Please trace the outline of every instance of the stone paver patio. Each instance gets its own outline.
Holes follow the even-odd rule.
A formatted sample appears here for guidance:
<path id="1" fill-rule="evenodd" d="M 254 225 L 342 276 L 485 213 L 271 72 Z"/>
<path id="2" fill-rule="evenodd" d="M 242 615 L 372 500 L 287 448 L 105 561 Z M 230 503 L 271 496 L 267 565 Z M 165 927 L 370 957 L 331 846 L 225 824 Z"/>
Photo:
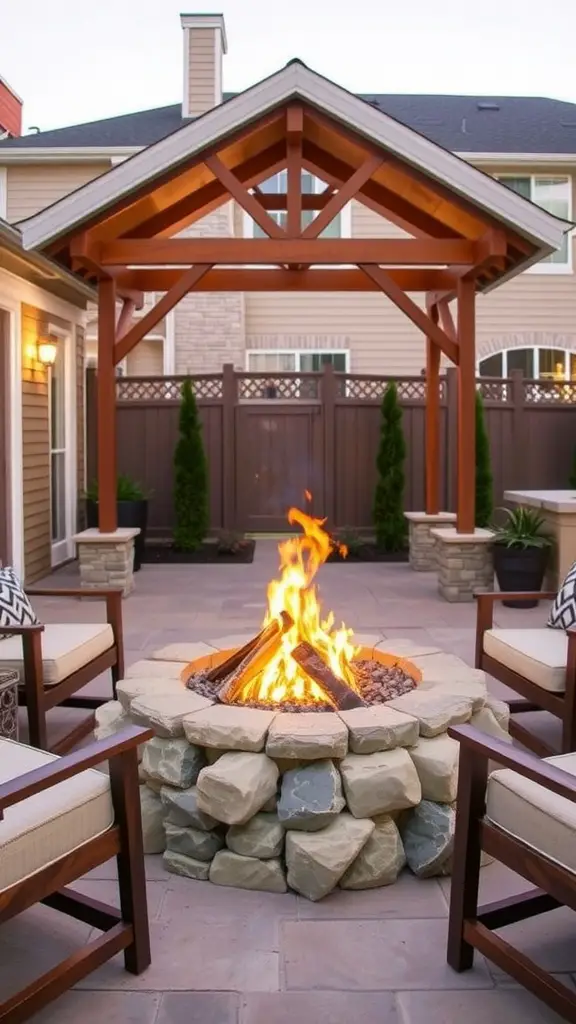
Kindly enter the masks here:
<path id="1" fill-rule="evenodd" d="M 101 1024 L 248 1024 L 347 1024 L 356 1018 L 364 1024 L 442 1024 L 464 1018 L 468 1024 L 505 1021 L 509 1024 L 552 1024 L 560 1019 L 477 955 L 475 970 L 458 976 L 444 964 L 449 879 L 421 881 L 406 873 L 394 886 L 372 891 L 337 891 L 315 905 L 293 894 L 279 895 L 220 888 L 166 873 L 159 856 L 146 858 L 153 957 L 152 967 L 138 979 L 124 972 L 119 958 L 109 963 L 35 1019 L 41 1024 Z M 137 591 L 123 604 L 127 663 L 141 659 L 161 645 L 257 629 L 264 612 L 266 582 L 277 573 L 276 542 L 259 542 L 253 566 L 146 566 L 137 576 Z M 435 576 L 412 572 L 406 564 L 325 565 L 319 579 L 324 606 L 357 631 L 435 644 L 473 664 L 475 609 L 472 605 L 449 605 L 437 597 Z M 7 993 L 50 966 L 88 936 L 88 927 L 37 907 L 0 929 L 0 992 Z M 576 977 L 576 919 L 569 911 L 561 910 L 508 928 L 512 940 L 554 973 Z M 482 871 L 482 898 L 494 900 L 529 887 L 520 877 L 494 863 Z M 37 598 L 36 607 L 44 621 L 94 619 L 95 603 Z M 80 887 L 95 898 L 113 900 L 115 867 L 112 862 L 86 876 Z M 497 608 L 497 625 L 527 626 L 545 621 L 545 606 L 527 612 Z M 74 566 L 51 577 L 50 584 L 65 586 L 76 582 Z M 108 694 L 108 683 L 97 681 L 90 690 Z M 490 688 L 499 697 L 506 691 L 495 681 Z"/>

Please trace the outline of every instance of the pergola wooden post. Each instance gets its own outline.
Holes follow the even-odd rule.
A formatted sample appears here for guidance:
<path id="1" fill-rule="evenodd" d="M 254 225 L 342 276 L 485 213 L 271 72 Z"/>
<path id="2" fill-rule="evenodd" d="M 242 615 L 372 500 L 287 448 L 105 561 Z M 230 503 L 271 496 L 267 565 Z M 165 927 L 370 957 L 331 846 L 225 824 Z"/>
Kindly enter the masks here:
<path id="1" fill-rule="evenodd" d="M 117 490 L 116 391 L 115 358 L 116 328 L 116 288 L 114 280 L 110 278 L 101 278 L 98 283 L 98 356 L 97 379 L 97 439 L 98 445 L 97 456 L 98 478 L 98 519 L 100 533 L 114 533 L 117 528 L 117 513 L 116 494 Z"/>
<path id="2" fill-rule="evenodd" d="M 113 532 L 116 527 L 116 451 L 115 366 L 186 294 L 196 291 L 379 291 L 395 304 L 426 338 L 426 513 L 440 515 L 440 363 L 443 355 L 458 368 L 457 532 L 474 533 L 475 428 L 475 292 L 497 284 L 503 273 L 511 272 L 535 255 L 538 248 L 501 218 L 392 151 L 317 109 L 302 98 L 285 102 L 175 161 L 159 175 L 142 176 L 131 192 L 111 192 L 109 200 L 64 234 L 54 235 L 46 250 L 56 260 L 98 285 L 98 467 L 100 532 Z M 323 232 L 353 199 L 406 231 L 409 237 L 327 238 Z M 231 199 L 243 209 L 268 237 L 173 237 Z M 286 194 L 263 192 L 258 186 L 282 169 L 288 169 Z M 142 319 L 131 319 L 139 295 L 152 291 L 164 293 Z M 302 193 L 302 170 L 315 174 L 326 186 L 320 194 Z M 458 323 L 455 329 L 448 304 L 458 299 Z M 124 309 L 116 322 L 115 298 L 124 299 Z M 412 297 L 416 292 L 426 296 L 426 310 Z M 109 176 L 127 175 L 128 162 Z M 303 212 L 314 214 L 303 228 Z M 85 190 L 103 188 L 93 182 Z M 270 215 L 282 210 L 281 221 Z"/>

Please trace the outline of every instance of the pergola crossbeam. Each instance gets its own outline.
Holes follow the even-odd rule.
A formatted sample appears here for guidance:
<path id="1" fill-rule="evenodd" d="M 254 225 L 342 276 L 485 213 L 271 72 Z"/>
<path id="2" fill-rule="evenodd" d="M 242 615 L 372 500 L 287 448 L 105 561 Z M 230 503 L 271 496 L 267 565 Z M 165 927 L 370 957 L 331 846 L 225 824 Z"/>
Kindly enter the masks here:
<path id="1" fill-rule="evenodd" d="M 214 292 L 264 292 L 291 291 L 314 292 L 375 292 L 380 290 L 380 285 L 357 268 L 309 269 L 302 270 L 238 268 L 229 269 L 215 268 L 210 270 L 197 281 L 189 291 Z M 441 269 L 391 268 L 388 272 L 390 278 L 406 292 L 425 292 L 455 287 L 456 283 L 450 271 Z M 125 268 L 117 278 L 118 284 L 130 288 L 140 288 L 144 291 L 167 291 L 181 276 L 182 270 L 177 268 L 133 269 Z"/>

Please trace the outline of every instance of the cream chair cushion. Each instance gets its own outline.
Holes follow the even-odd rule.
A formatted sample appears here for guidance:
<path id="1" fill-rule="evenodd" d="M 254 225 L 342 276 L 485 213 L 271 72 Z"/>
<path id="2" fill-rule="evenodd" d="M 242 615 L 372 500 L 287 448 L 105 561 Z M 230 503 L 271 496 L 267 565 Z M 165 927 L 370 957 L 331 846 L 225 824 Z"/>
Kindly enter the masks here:
<path id="1" fill-rule="evenodd" d="M 558 863 L 576 874 L 576 803 L 553 793 L 546 787 L 526 778 L 511 769 L 498 769 L 489 776 L 487 792 L 487 818 L 502 829 L 540 852 L 549 859 Z M 548 763 L 576 777 L 576 753 L 569 753 L 543 759 Z"/>
<path id="2" fill-rule="evenodd" d="M 31 875 L 109 829 L 113 825 L 114 815 L 108 777 L 96 770 L 86 770 L 73 777 L 7 808 L 0 823 L 0 891 Z M 9 740 L 0 738 L 0 785 L 58 760 L 58 756 Z"/>
<path id="3" fill-rule="evenodd" d="M 483 644 L 484 653 L 493 658 L 506 667 L 546 690 L 553 692 L 564 692 L 567 657 L 567 635 L 559 630 L 547 628 L 524 629 L 490 629 L 485 632 Z"/>
<path id="4" fill-rule="evenodd" d="M 113 646 L 114 640 L 112 627 L 106 623 L 89 624 L 83 623 L 45 624 L 41 639 L 44 685 L 54 685 L 65 679 Z M 21 636 L 6 637 L 0 647 L 0 669 L 11 669 L 19 672 L 21 681 L 24 679 L 24 669 Z"/>

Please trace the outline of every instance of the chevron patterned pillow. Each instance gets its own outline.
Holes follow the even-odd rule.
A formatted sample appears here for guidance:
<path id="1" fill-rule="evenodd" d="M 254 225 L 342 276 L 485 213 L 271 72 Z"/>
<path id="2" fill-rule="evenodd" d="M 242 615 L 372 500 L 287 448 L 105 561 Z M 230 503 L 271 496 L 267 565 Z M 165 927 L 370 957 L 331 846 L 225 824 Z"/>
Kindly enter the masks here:
<path id="1" fill-rule="evenodd" d="M 9 567 L 0 567 L 0 626 L 24 626 L 37 624 L 38 620 L 26 595 L 23 590 L 21 582 L 13 569 Z M 0 641 L 6 637 L 0 637 Z"/>
<path id="2" fill-rule="evenodd" d="M 576 625 L 576 561 L 571 567 L 564 580 L 557 594 L 551 609 L 547 625 L 553 628 L 565 630 L 570 628 Z"/>

